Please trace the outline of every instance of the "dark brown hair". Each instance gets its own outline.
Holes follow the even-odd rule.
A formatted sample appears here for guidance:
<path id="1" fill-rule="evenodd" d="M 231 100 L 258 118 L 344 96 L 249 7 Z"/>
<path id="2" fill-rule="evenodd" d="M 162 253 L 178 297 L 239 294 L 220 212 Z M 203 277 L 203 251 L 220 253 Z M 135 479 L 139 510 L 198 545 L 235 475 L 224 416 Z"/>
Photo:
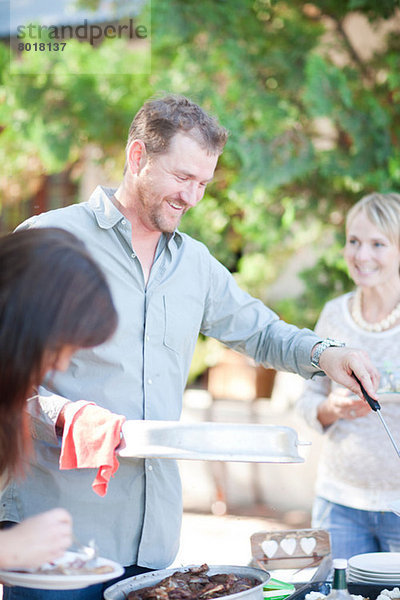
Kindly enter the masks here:
<path id="1" fill-rule="evenodd" d="M 164 153 L 168 151 L 171 139 L 177 132 L 182 132 L 195 138 L 199 145 L 210 153 L 216 153 L 221 154 L 226 143 L 228 135 L 227 130 L 219 124 L 216 118 L 208 114 L 199 106 L 184 96 L 176 95 L 168 95 L 161 98 L 148 100 L 137 113 L 132 122 L 129 132 L 127 146 L 135 139 L 139 139 L 143 141 L 149 154 Z"/>
<path id="2" fill-rule="evenodd" d="M 28 422 L 24 408 L 27 397 L 32 393 L 32 388 L 40 383 L 45 365 L 45 357 L 49 351 L 56 354 L 67 344 L 78 348 L 95 346 L 107 340 L 115 330 L 117 323 L 117 316 L 106 280 L 97 263 L 91 258 L 82 242 L 69 232 L 55 228 L 21 230 L 0 238 L 0 469 L 0 473 L 10 475 L 19 470 L 22 458 L 29 448 Z"/>

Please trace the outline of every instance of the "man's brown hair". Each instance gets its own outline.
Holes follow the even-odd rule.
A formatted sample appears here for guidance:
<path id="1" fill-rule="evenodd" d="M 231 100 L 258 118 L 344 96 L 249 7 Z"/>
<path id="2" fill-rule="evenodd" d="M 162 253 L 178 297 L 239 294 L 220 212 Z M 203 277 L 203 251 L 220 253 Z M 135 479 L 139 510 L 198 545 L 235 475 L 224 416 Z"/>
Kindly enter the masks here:
<path id="1" fill-rule="evenodd" d="M 168 95 L 163 97 L 147 100 L 135 116 L 130 127 L 127 146 L 135 139 L 139 139 L 143 141 L 149 154 L 158 154 L 167 152 L 172 138 L 178 132 L 184 133 L 194 138 L 200 146 L 209 152 L 221 154 L 226 143 L 228 135 L 228 131 L 218 123 L 217 119 L 206 112 L 199 106 L 184 96 L 176 95 Z"/>

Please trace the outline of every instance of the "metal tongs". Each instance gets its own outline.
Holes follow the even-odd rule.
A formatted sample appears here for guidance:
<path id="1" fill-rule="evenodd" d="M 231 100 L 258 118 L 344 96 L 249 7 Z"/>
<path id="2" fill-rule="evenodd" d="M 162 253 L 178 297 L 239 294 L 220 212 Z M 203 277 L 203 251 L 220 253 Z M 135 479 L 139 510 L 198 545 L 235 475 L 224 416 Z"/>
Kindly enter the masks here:
<path id="1" fill-rule="evenodd" d="M 373 411 L 377 413 L 385 429 L 396 452 L 400 458 L 400 451 L 386 423 L 381 413 L 381 407 L 378 401 L 374 399 L 368 394 L 358 378 L 353 371 L 353 376 L 359 385 L 363 394 L 364 398 L 367 402 Z"/>

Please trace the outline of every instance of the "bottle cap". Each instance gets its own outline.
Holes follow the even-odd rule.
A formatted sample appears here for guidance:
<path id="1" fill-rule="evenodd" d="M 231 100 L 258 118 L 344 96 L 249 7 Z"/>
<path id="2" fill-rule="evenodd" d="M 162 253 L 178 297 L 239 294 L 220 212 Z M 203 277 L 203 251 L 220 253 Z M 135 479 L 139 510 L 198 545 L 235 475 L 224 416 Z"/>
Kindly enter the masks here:
<path id="1" fill-rule="evenodd" d="M 347 567 L 347 559 L 337 558 L 335 560 L 334 558 L 332 562 L 334 570 L 335 569 L 346 569 Z"/>

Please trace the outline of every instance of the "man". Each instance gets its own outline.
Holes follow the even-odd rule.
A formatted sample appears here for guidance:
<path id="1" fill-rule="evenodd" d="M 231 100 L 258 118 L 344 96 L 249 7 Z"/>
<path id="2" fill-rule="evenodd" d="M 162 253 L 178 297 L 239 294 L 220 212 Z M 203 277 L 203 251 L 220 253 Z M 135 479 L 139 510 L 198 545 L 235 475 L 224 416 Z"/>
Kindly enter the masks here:
<path id="1" fill-rule="evenodd" d="M 93 471 L 59 471 L 59 440 L 56 429 L 61 430 L 68 402 L 83 398 L 129 418 L 179 420 L 183 393 L 193 352 L 199 332 L 217 338 L 229 346 L 254 358 L 257 362 L 310 377 L 320 370 L 360 395 L 360 391 L 352 375 L 353 370 L 373 396 L 377 383 L 377 372 L 363 353 L 344 348 L 330 347 L 309 330 L 300 330 L 283 322 L 259 301 L 239 289 L 230 273 L 211 256 L 205 246 L 177 230 L 182 215 L 201 200 L 208 182 L 212 181 L 218 158 L 227 140 L 227 131 L 197 105 L 182 97 L 168 96 L 146 102 L 136 115 L 130 129 L 126 152 L 126 164 L 122 183 L 116 191 L 98 187 L 88 202 L 47 213 L 29 220 L 23 227 L 61 226 L 81 237 L 106 273 L 119 315 L 119 328 L 112 340 L 98 348 L 79 352 L 72 361 L 69 371 L 52 379 L 51 387 L 58 395 L 48 392 L 39 400 L 42 418 L 36 417 L 36 463 L 27 479 L 9 486 L 2 497 L 0 519 L 16 521 L 56 505 L 63 505 L 73 516 L 75 529 L 83 541 L 95 538 L 100 555 L 112 558 L 129 567 L 127 577 L 138 572 L 138 568 L 164 568 L 172 562 L 177 552 L 182 509 L 179 476 L 174 460 L 123 459 L 105 498 L 96 498 L 91 489 Z M 5 589 L 5 600 L 17 598 L 103 598 L 97 585 L 95 590 L 55 593 L 30 590 L 28 596 L 17 595 L 21 590 Z M 312 366 L 311 358 L 320 366 Z"/>

